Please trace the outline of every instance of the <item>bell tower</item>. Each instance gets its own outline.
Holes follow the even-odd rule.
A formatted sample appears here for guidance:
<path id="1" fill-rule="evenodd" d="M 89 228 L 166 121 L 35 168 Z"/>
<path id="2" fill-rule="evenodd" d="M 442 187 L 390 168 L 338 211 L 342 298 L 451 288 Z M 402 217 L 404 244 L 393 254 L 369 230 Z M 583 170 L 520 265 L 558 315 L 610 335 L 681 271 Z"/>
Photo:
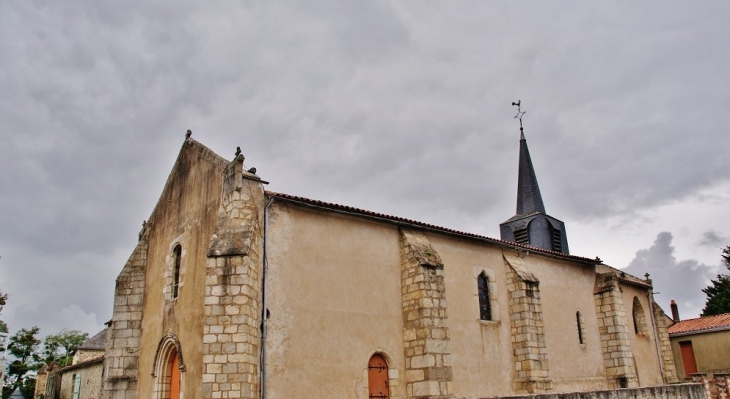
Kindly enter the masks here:
<path id="1" fill-rule="evenodd" d="M 545 208 L 542 198 L 526 141 L 522 124 L 522 118 L 525 113 L 520 109 L 521 101 L 511 103 L 519 108 L 516 117 L 520 122 L 520 147 L 518 173 L 518 186 L 516 210 L 516 214 L 506 221 L 500 224 L 500 231 L 501 239 L 539 248 L 569 254 L 565 226 L 563 222 L 546 214 Z"/>

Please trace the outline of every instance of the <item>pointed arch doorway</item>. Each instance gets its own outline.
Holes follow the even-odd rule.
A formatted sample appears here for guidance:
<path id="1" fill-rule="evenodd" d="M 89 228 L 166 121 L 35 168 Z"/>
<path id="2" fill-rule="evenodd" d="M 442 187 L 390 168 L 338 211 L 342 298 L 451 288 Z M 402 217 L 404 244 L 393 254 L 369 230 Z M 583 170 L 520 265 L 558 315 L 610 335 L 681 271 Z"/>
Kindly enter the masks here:
<path id="1" fill-rule="evenodd" d="M 370 359 L 368 365 L 368 379 L 369 399 L 390 399 L 389 386 L 388 367 L 387 362 L 383 355 L 375 353 Z"/>

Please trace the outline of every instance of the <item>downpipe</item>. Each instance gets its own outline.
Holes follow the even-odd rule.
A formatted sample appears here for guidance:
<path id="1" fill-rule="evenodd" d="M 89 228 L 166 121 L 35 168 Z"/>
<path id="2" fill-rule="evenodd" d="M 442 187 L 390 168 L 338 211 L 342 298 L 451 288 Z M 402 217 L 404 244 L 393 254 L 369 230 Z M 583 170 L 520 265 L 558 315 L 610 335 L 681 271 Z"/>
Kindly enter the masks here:
<path id="1" fill-rule="evenodd" d="M 267 307 L 267 294 L 266 290 L 267 284 L 268 260 L 267 256 L 268 238 L 269 208 L 274 203 L 274 198 L 271 197 L 264 210 L 263 246 L 263 252 L 262 290 L 262 310 L 260 358 L 260 399 L 265 399 L 266 395 L 266 349 L 267 327 L 268 312 Z"/>

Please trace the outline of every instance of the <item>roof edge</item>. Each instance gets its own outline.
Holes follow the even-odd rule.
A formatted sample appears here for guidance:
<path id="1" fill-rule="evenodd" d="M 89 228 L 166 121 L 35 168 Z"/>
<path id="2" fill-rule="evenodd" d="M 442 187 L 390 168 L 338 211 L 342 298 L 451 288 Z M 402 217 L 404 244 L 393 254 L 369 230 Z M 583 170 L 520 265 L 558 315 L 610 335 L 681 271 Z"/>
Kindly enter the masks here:
<path id="1" fill-rule="evenodd" d="M 707 333 L 717 332 L 730 330 L 730 325 L 725 326 L 711 327 L 710 328 L 693 330 L 684 331 L 675 333 L 668 333 L 670 338 L 692 335 Z"/>
<path id="2" fill-rule="evenodd" d="M 531 251 L 546 256 L 561 259 L 565 259 L 575 261 L 593 266 L 601 264 L 599 260 L 571 255 L 501 240 L 472 233 L 464 232 L 405 218 L 370 211 L 354 207 L 321 201 L 267 190 L 264 194 L 269 197 L 273 197 L 283 201 L 313 208 L 341 213 L 364 218 L 412 228 L 418 228 L 443 234 L 485 242 L 504 248 L 514 249 L 520 251 Z"/>

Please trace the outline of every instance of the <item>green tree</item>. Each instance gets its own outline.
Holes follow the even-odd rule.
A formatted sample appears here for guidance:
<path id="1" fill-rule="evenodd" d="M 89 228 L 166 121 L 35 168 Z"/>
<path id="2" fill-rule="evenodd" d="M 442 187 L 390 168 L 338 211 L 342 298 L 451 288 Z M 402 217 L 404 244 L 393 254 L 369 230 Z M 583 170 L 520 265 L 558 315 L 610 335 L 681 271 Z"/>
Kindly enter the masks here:
<path id="1" fill-rule="evenodd" d="M 3 308 L 6 304 L 7 298 L 7 294 L 2 294 L 4 293 L 0 292 L 0 312 L 1 314 Z M 8 333 L 7 325 L 1 319 L 0 322 L 0 332 Z"/>
<path id="2" fill-rule="evenodd" d="M 707 296 L 706 304 L 702 313 L 702 317 L 726 313 L 730 313 L 730 275 L 726 274 L 718 274 L 716 280 L 711 280 L 711 285 L 702 290 Z M 728 270 L 730 270 L 730 244 L 722 250 L 722 260 Z"/>
<path id="3" fill-rule="evenodd" d="M 44 343 L 44 361 L 48 364 L 56 362 L 63 367 L 71 364 L 72 358 L 78 349 L 88 338 L 88 333 L 83 333 L 77 330 L 64 330 L 59 333 L 46 336 Z"/>
<path id="4" fill-rule="evenodd" d="M 33 327 L 29 329 L 20 329 L 17 333 L 10 337 L 8 348 L 9 353 L 16 359 L 8 365 L 8 372 L 5 378 L 5 384 L 3 388 L 3 394 L 13 391 L 20 386 L 22 393 L 27 396 L 28 391 L 31 397 L 35 386 L 35 378 L 25 375 L 30 371 L 38 370 L 42 363 L 40 362 L 41 358 L 39 351 L 41 340 L 36 337 L 39 331 L 39 327 Z"/>

